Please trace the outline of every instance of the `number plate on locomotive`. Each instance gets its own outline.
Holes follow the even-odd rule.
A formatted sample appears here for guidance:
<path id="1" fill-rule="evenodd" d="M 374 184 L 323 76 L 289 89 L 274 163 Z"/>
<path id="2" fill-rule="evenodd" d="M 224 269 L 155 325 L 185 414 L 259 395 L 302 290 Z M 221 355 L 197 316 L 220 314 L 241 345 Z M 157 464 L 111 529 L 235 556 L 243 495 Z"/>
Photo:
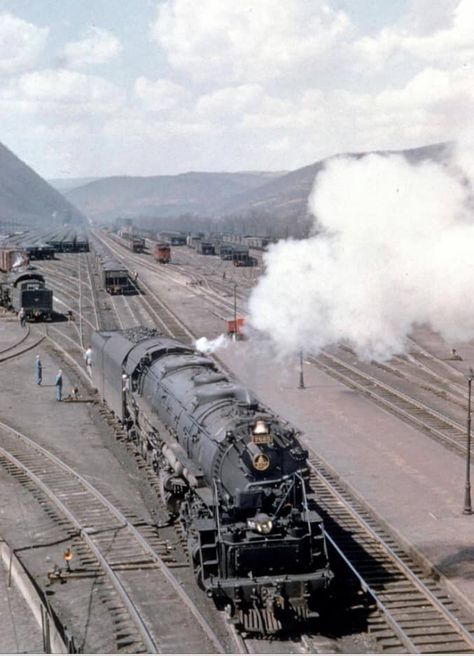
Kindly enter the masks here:
<path id="1" fill-rule="evenodd" d="M 252 437 L 252 442 L 255 444 L 271 444 L 273 443 L 273 439 L 271 434 L 259 434 L 255 435 L 255 433 Z"/>

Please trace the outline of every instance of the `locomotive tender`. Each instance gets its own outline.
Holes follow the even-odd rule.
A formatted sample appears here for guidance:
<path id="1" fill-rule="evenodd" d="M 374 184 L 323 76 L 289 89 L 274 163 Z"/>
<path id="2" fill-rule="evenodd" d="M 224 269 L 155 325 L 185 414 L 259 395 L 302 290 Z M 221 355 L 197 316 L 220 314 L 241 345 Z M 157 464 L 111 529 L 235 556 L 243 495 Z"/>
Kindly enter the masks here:
<path id="1" fill-rule="evenodd" d="M 239 627 L 247 631 L 270 633 L 315 616 L 333 576 L 329 564 L 323 527 L 308 480 L 307 454 L 296 438 L 294 430 L 254 398 L 249 391 L 220 371 L 213 360 L 197 352 L 191 347 L 146 328 L 95 332 L 92 338 L 92 369 L 94 383 L 103 399 L 127 428 L 130 436 L 159 476 L 162 495 L 171 515 L 179 518 L 185 529 L 192 563 L 198 583 L 219 606 L 226 609 Z"/>
<path id="2" fill-rule="evenodd" d="M 4 281 L 0 281 L 0 304 L 8 309 L 18 311 L 22 308 L 24 308 L 27 320 L 50 320 L 53 315 L 53 291 L 47 287 L 43 276 L 38 270 L 33 267 L 29 267 L 23 271 L 9 274 Z"/>

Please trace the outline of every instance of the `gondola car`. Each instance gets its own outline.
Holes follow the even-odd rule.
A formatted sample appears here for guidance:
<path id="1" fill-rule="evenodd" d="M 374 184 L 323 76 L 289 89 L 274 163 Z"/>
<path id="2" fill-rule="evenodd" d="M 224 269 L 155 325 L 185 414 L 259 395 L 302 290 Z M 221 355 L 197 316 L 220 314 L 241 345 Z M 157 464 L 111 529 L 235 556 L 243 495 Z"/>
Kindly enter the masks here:
<path id="1" fill-rule="evenodd" d="M 104 255 L 101 259 L 101 264 L 103 281 L 103 285 L 108 294 L 114 295 L 123 294 L 121 295 L 134 293 L 134 288 L 131 282 L 129 272 L 127 268 L 114 258 Z"/>
<path id="2" fill-rule="evenodd" d="M 153 466 L 159 476 L 162 496 L 171 515 L 179 518 L 185 530 L 197 583 L 224 608 L 243 631 L 266 634 L 280 631 L 317 615 L 333 576 L 329 563 L 322 521 L 317 512 L 315 496 L 309 484 L 307 453 L 298 441 L 294 429 L 254 398 L 250 392 L 219 369 L 213 360 L 196 352 L 192 347 L 143 328 L 124 331 L 95 332 L 92 338 L 92 363 L 93 379 L 101 397 L 119 418 L 143 455 Z"/>

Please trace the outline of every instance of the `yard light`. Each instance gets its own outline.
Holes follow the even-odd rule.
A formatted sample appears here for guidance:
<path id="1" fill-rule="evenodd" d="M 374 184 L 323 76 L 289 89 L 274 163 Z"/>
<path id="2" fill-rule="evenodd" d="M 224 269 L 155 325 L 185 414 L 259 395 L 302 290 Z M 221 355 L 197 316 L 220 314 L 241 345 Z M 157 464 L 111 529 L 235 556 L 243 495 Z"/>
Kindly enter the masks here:
<path id="1" fill-rule="evenodd" d="M 471 490 L 470 479 L 470 469 L 471 447 L 471 393 L 472 381 L 474 378 L 474 372 L 471 367 L 467 376 L 468 386 L 468 398 L 467 421 L 467 434 L 466 467 L 465 492 L 463 514 L 472 514 Z"/>

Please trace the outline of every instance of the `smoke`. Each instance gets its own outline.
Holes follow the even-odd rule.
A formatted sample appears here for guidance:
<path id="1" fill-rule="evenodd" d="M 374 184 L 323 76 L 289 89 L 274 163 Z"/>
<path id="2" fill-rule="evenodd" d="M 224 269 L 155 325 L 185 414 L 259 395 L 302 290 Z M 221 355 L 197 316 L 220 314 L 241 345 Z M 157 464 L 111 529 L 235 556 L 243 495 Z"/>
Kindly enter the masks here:
<path id="1" fill-rule="evenodd" d="M 474 309 L 471 302 L 474 292 L 474 220 L 469 173 L 474 173 L 474 157 L 458 150 L 455 160 L 448 165 L 425 161 L 414 165 L 399 155 L 369 155 L 362 158 L 334 158 L 316 178 L 308 205 L 315 218 L 312 236 L 302 241 L 286 240 L 274 245 L 265 256 L 266 271 L 249 300 L 250 324 L 270 337 L 281 353 L 288 354 L 303 349 L 316 353 L 329 344 L 344 342 L 350 345 L 362 359 L 386 360 L 393 355 L 404 351 L 407 336 L 415 325 L 428 324 L 448 340 L 466 340 L 474 337 Z"/>
<path id="2" fill-rule="evenodd" d="M 14 256 L 14 260 L 12 265 L 12 269 L 20 267 L 24 265 L 25 263 L 25 258 L 23 254 L 19 252 L 16 252 Z"/>
<path id="3" fill-rule="evenodd" d="M 202 337 L 196 340 L 194 345 L 196 350 L 200 352 L 205 354 L 209 354 L 213 353 L 219 349 L 227 348 L 231 342 L 229 338 L 224 334 L 222 334 L 213 340 L 210 340 L 205 337 Z"/>

